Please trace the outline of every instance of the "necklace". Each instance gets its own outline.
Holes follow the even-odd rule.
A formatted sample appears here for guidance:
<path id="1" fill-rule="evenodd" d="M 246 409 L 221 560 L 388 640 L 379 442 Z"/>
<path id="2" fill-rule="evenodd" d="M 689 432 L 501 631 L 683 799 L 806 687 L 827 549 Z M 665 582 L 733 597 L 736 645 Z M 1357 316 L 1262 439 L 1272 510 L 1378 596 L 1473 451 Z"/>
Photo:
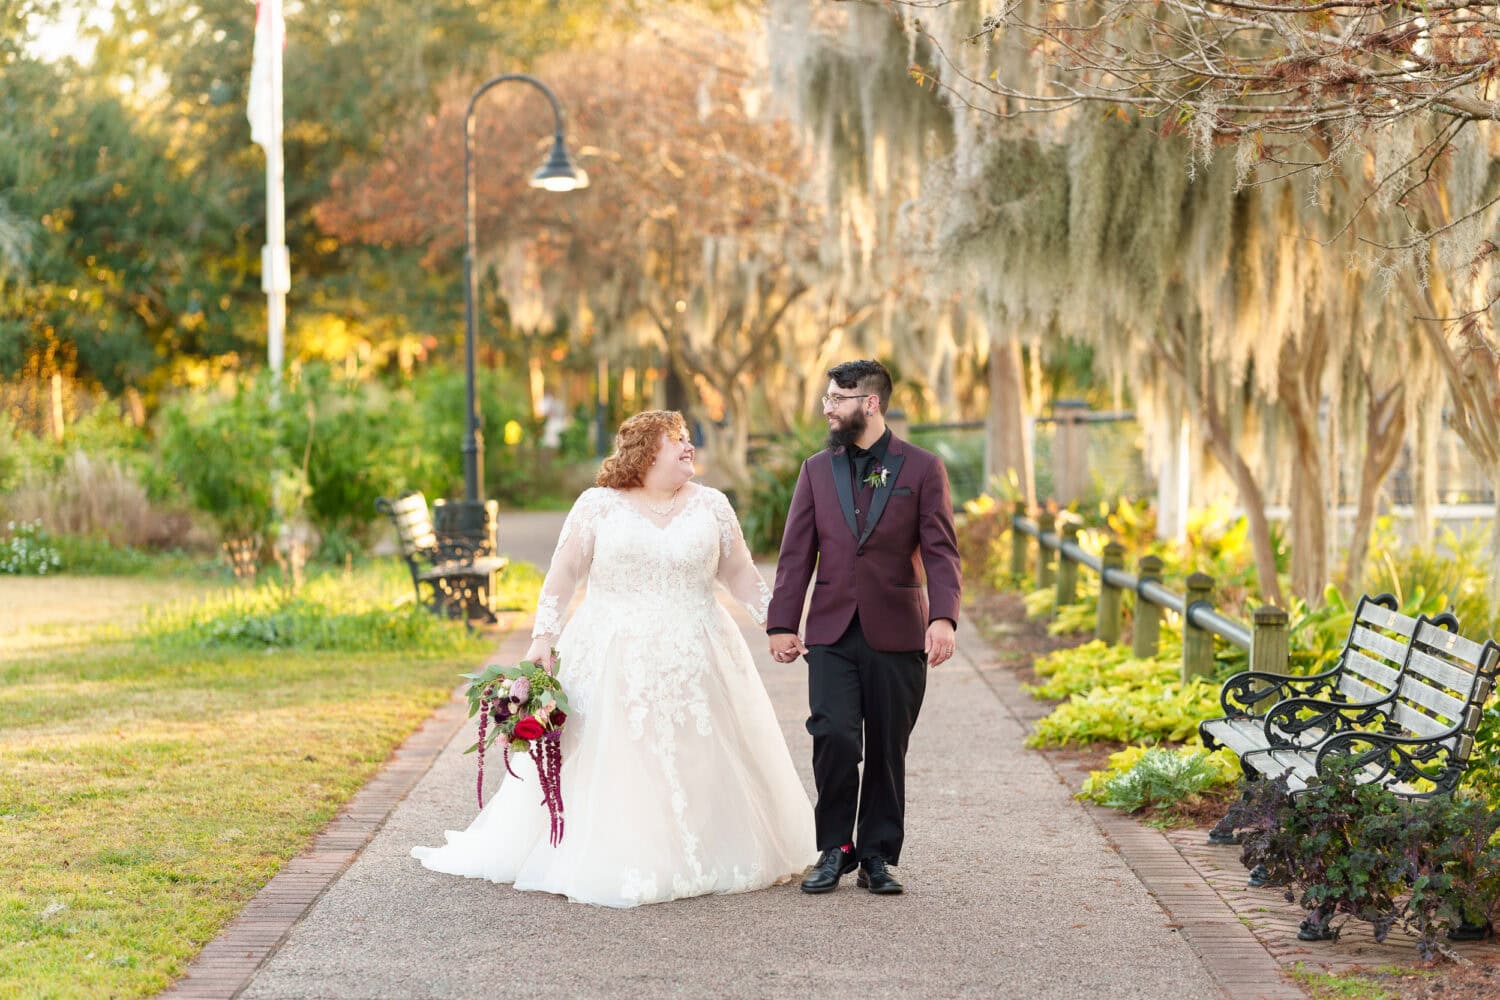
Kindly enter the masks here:
<path id="1" fill-rule="evenodd" d="M 671 514 L 675 506 L 677 500 L 682 490 L 682 486 L 679 486 L 673 493 L 667 504 L 664 507 L 651 503 L 643 487 L 642 497 L 646 507 L 659 517 L 665 517 Z"/>

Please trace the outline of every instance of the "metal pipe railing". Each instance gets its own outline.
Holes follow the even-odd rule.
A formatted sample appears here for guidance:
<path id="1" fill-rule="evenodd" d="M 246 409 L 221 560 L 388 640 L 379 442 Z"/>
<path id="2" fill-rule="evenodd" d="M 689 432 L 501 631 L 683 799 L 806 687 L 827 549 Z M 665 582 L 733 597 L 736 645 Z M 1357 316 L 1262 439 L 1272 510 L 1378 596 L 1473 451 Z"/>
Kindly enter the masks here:
<path id="1" fill-rule="evenodd" d="M 1286 672 L 1286 612 L 1273 608 L 1257 609 L 1253 626 L 1224 615 L 1212 607 L 1213 579 L 1200 573 L 1189 576 L 1185 595 L 1171 590 L 1160 581 L 1161 561 L 1152 555 L 1142 558 L 1138 575 L 1123 569 L 1123 548 L 1112 542 L 1102 558 L 1086 551 L 1074 541 L 1078 528 L 1071 523 L 1056 531 L 1050 514 L 1036 520 L 1023 516 L 1020 503 L 1010 521 L 1015 532 L 1012 551 L 1012 574 L 1019 578 L 1026 572 L 1025 537 L 1035 538 L 1038 546 L 1038 585 L 1044 587 L 1057 586 L 1057 604 L 1072 603 L 1076 588 L 1076 566 L 1084 566 L 1099 574 L 1101 585 L 1100 612 L 1095 636 L 1109 642 L 1120 641 L 1119 592 L 1132 592 L 1138 597 L 1132 646 L 1137 656 L 1154 655 L 1158 645 L 1161 609 L 1170 610 L 1182 616 L 1184 623 L 1183 680 L 1213 671 L 1212 636 L 1251 653 L 1253 669 Z M 1052 565 L 1054 551 L 1059 561 L 1054 573 Z"/>

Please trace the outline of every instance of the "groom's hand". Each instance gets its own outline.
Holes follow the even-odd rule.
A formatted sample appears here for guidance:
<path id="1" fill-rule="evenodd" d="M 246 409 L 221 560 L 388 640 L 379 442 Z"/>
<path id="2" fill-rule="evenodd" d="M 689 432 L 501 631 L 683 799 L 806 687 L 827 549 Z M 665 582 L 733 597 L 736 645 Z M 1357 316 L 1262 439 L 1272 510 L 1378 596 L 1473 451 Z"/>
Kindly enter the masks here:
<path id="1" fill-rule="evenodd" d="M 777 633 L 769 636 L 770 653 L 777 662 L 784 663 L 792 662 L 800 656 L 806 655 L 808 651 L 798 635 L 794 633 Z"/>
<path id="2" fill-rule="evenodd" d="M 956 648 L 955 630 L 953 623 L 946 619 L 935 619 L 927 628 L 925 651 L 928 657 L 929 666 L 938 666 L 952 657 Z"/>

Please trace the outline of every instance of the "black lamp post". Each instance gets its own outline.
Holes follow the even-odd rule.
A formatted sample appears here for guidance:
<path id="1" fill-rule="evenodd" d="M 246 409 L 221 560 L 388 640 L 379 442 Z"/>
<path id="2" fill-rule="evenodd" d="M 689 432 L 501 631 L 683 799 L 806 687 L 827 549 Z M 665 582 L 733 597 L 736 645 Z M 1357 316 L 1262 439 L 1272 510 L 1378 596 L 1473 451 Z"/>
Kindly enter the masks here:
<path id="1" fill-rule="evenodd" d="M 537 88 L 547 97 L 554 111 L 554 141 L 548 160 L 531 176 L 530 185 L 550 191 L 568 191 L 588 187 L 587 173 L 572 164 L 564 142 L 562 111 L 557 98 L 549 88 L 534 77 L 523 74 L 503 74 L 487 81 L 474 92 L 469 103 L 464 121 L 465 137 L 464 178 L 465 188 L 465 247 L 464 270 L 465 304 L 465 345 L 467 428 L 463 446 L 466 506 L 479 507 L 482 464 L 480 421 L 475 382 L 476 354 L 475 306 L 476 293 L 473 269 L 476 243 L 476 202 L 472 171 L 474 147 L 474 119 L 477 102 L 491 88 L 509 81 L 525 82 Z"/>

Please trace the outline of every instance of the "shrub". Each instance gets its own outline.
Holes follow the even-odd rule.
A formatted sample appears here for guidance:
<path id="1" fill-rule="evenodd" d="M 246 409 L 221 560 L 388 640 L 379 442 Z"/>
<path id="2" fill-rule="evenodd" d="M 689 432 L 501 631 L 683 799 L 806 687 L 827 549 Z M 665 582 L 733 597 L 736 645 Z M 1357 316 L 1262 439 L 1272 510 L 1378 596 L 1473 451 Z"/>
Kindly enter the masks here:
<path id="1" fill-rule="evenodd" d="M 1092 690 L 1073 696 L 1037 722 L 1027 744 L 1034 747 L 1092 743 L 1101 741 L 1134 742 L 1182 742 L 1196 735 L 1198 722 L 1218 713 L 1218 686 L 1195 677 L 1185 685 L 1176 682 L 1141 686 L 1122 684 Z"/>
<path id="2" fill-rule="evenodd" d="M 1147 807 L 1168 807 L 1208 791 L 1235 785 L 1242 773 L 1234 754 L 1226 750 L 1209 751 L 1197 745 L 1176 748 L 1132 746 L 1111 755 L 1106 770 L 1092 772 L 1079 793 L 1080 798 L 1088 799 L 1109 807 L 1135 812 Z"/>
<path id="3" fill-rule="evenodd" d="M 228 395 L 186 395 L 165 406 L 160 414 L 162 463 L 177 478 L 196 507 L 212 518 L 227 537 L 244 537 L 266 533 L 272 521 L 272 471 L 279 465 L 279 436 L 273 420 L 268 382 L 245 382 Z"/>
<path id="4" fill-rule="evenodd" d="M 138 481 L 131 465 L 113 457 L 80 449 L 69 452 L 55 471 L 37 468 L 26 473 L 5 501 L 10 516 L 40 523 L 56 534 L 95 537 L 116 545 L 142 547 L 151 543 L 156 536 L 157 517 L 144 486 Z"/>
<path id="5" fill-rule="evenodd" d="M 1247 830 L 1242 859 L 1247 867 L 1263 865 L 1272 881 L 1288 885 L 1287 899 L 1297 900 L 1307 913 L 1300 937 L 1313 939 L 1337 937 L 1340 929 L 1331 923 L 1340 913 L 1371 923 L 1378 941 L 1399 923 L 1416 933 L 1419 953 L 1429 960 L 1441 950 L 1442 936 L 1491 923 L 1500 905 L 1500 816 L 1478 800 L 1460 796 L 1411 801 L 1401 799 L 1376 784 L 1358 784 L 1359 771 L 1348 760 L 1336 760 L 1325 766 L 1321 783 L 1290 797 L 1282 780 L 1251 782 L 1247 796 L 1231 813 L 1233 825 Z"/>
<path id="6" fill-rule="evenodd" d="M 791 435 L 772 440 L 750 464 L 749 483 L 743 494 L 737 497 L 736 507 L 747 543 L 752 551 L 759 554 L 774 553 L 778 550 L 802 462 L 821 447 L 826 430 L 815 426 L 804 426 Z"/>
<path id="7" fill-rule="evenodd" d="M 312 581 L 298 594 L 272 584 L 263 584 L 251 590 L 235 590 L 199 603 L 156 611 L 149 616 L 139 640 L 148 647 L 177 648 L 187 647 L 351 651 L 418 650 L 430 653 L 467 652 L 479 648 L 480 639 L 456 622 L 441 619 L 414 603 L 399 604 L 411 591 L 394 563 L 369 568 L 349 578 L 339 572 L 329 572 Z"/>
<path id="8" fill-rule="evenodd" d="M 59 571 L 63 566 L 61 555 L 39 522 L 18 522 L 12 521 L 7 523 L 7 537 L 0 540 L 0 573 L 11 575 L 43 575 Z"/>

